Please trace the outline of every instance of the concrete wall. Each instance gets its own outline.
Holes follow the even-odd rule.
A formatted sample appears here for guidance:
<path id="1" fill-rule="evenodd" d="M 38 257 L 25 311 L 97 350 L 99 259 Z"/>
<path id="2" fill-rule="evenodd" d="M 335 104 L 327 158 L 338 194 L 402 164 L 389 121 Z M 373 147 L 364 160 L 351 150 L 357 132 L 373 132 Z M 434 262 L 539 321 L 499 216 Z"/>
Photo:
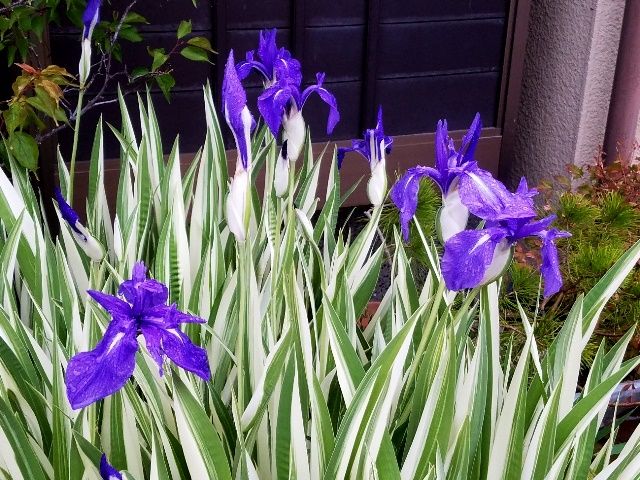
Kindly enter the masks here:
<path id="1" fill-rule="evenodd" d="M 503 159 L 503 179 L 514 186 L 525 173 L 532 184 L 565 172 L 566 164 L 582 164 L 593 160 L 603 140 L 615 67 L 625 0 L 532 0 L 520 109 L 518 114 L 513 159 Z"/>

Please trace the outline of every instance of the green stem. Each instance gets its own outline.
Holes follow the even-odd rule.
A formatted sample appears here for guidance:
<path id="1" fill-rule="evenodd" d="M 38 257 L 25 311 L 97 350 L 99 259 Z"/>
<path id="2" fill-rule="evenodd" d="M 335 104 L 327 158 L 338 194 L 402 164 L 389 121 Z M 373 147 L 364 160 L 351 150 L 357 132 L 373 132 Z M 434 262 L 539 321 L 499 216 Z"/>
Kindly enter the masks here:
<path id="1" fill-rule="evenodd" d="M 70 162 L 69 178 L 69 182 L 67 196 L 67 200 L 70 206 L 73 206 L 73 189 L 75 173 L 75 167 L 79 135 L 80 123 L 82 111 L 82 106 L 84 94 L 84 90 L 82 87 L 79 91 L 74 130 L 74 134 L 72 150 Z"/>
<path id="2" fill-rule="evenodd" d="M 245 401 L 245 391 L 248 385 L 248 373 L 250 366 L 246 357 L 246 345 L 250 307 L 250 272 L 249 263 L 252 257 L 250 243 L 246 240 L 238 245 L 238 274 L 239 308 L 238 329 L 236 345 L 237 376 L 238 378 L 238 404 L 241 412 L 243 412 L 246 406 Z"/>

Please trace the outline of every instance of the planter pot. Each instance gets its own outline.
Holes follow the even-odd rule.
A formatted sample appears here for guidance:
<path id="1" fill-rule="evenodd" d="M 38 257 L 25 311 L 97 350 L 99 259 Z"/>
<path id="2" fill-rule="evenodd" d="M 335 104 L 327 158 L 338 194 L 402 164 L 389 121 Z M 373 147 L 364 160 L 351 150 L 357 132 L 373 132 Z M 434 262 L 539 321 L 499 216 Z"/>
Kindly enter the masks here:
<path id="1" fill-rule="evenodd" d="M 359 320 L 359 325 L 364 329 L 368 325 L 376 311 L 378 310 L 380 303 L 379 301 L 371 301 L 367 303 L 364 311 Z"/>

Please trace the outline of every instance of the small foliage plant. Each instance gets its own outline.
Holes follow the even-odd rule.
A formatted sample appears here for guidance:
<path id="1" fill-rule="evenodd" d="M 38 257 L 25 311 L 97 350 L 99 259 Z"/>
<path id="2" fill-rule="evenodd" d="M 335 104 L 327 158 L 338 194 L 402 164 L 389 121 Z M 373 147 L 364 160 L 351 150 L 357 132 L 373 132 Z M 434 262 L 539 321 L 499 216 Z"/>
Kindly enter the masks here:
<path id="1" fill-rule="evenodd" d="M 623 252 L 640 239 L 640 169 L 637 164 L 625 164 L 619 161 L 606 166 L 599 157 L 594 163 L 581 168 L 569 167 L 567 176 L 557 178 L 553 183 L 545 181 L 539 188 L 543 196 L 542 210 L 554 210 L 558 215 L 557 223 L 563 228 L 572 231 L 572 236 L 559 246 L 560 255 L 563 260 L 560 267 L 565 281 L 559 294 L 548 301 L 544 306 L 544 321 L 549 328 L 549 335 L 565 317 L 581 291 L 592 288 Z M 585 360 L 591 361 L 597 348 L 597 340 L 603 338 L 615 341 L 632 328 L 640 317 L 640 269 L 636 266 L 603 311 Z M 524 245 L 516 254 L 511 277 L 514 292 L 518 293 L 521 302 L 529 305 L 529 309 L 535 308 L 538 279 L 532 273 L 532 265 L 536 260 L 530 249 L 531 245 Z M 640 348 L 636 337 L 630 345 L 630 353 L 637 353 Z"/>
<path id="2" fill-rule="evenodd" d="M 207 131 L 202 147 L 183 173 L 177 140 L 165 158 L 153 103 L 139 99 L 140 131 L 135 130 L 121 95 L 121 126 L 109 128 L 121 144 L 121 167 L 115 209 L 106 202 L 102 123 L 96 128 L 88 186 L 86 222 L 81 220 L 67 200 L 75 178 L 59 158 L 60 189 L 55 203 L 61 226 L 60 236 L 53 237 L 42 217 L 43 199 L 33 189 L 26 170 L 9 154 L 10 176 L 0 169 L 0 477 L 10 479 L 98 478 L 109 479 L 367 479 L 636 478 L 639 474 L 640 428 L 614 456 L 615 431 L 598 431 L 611 393 L 640 361 L 624 357 L 631 330 L 610 347 L 599 346 L 583 389 L 576 394 L 581 354 L 607 304 L 640 258 L 640 242 L 630 246 L 585 295 L 579 295 L 560 331 L 542 356 L 536 346 L 536 319 L 519 310 L 527 341 L 501 357 L 499 330 L 502 271 L 508 266 L 516 242 L 533 234 L 540 239 L 545 295 L 555 294 L 561 283 L 555 241 L 567 235 L 550 227 L 553 218 L 537 218 L 526 182 L 513 193 L 476 165 L 473 157 L 480 125 L 477 117 L 458 151 L 449 140 L 443 123 L 438 128 L 438 168 L 413 168 L 392 187 L 390 195 L 399 209 L 401 233 L 396 228 L 391 286 L 364 330 L 357 322 L 376 284 L 385 245 L 376 245 L 382 205 L 388 193 L 385 162 L 393 141 L 383 133 L 382 119 L 351 147 L 372 166 L 367 188 L 372 207 L 369 221 L 354 239 L 335 230 L 338 210 L 344 200 L 337 161 L 355 161 L 349 151 L 314 153 L 302 114 L 306 100 L 315 94 L 328 105 L 328 131 L 339 121 L 338 105 L 319 74 L 315 85 L 302 89 L 300 65 L 285 49 L 276 48 L 274 32 L 263 32 L 257 55 L 250 51 L 240 63 L 229 52 L 222 95 L 225 121 L 234 134 L 238 153 L 227 159 L 210 87 L 203 88 Z M 419 223 L 409 227 L 417 206 L 419 179 L 425 175 L 437 182 L 442 198 L 434 238 L 425 235 Z M 429 272 L 423 286 L 417 287 L 401 237 L 414 236 L 422 243 Z M 264 122 L 254 121 L 241 81 L 251 73 L 264 76 L 264 88 L 257 105 Z M 322 162 L 330 164 L 325 196 L 317 196 Z M 470 213 L 485 219 L 482 228 L 466 228 Z M 257 175 L 265 175 L 264 190 L 254 187 Z"/>

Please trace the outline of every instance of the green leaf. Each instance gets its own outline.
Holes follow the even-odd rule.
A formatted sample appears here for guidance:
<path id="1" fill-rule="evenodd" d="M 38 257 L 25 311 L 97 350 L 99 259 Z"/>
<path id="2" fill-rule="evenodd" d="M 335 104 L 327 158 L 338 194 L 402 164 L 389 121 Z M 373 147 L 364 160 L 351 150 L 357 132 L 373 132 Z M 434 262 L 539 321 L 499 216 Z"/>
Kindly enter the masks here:
<path id="1" fill-rule="evenodd" d="M 38 167 L 38 162 L 39 152 L 37 143 L 31 135 L 23 132 L 15 132 L 8 138 L 8 149 L 15 159 L 24 167 L 32 171 L 36 171 Z"/>
<path id="2" fill-rule="evenodd" d="M 215 52 L 212 48 L 210 42 L 208 38 L 197 36 L 199 37 L 194 37 L 189 39 L 187 42 L 189 45 L 197 47 L 212 53 L 216 53 Z"/>
<path id="3" fill-rule="evenodd" d="M 156 77 L 156 81 L 162 92 L 165 98 L 169 102 L 170 100 L 170 93 L 171 89 L 175 86 L 175 80 L 173 76 L 169 73 L 165 73 Z"/>
<path id="4" fill-rule="evenodd" d="M 166 63 L 169 57 L 165 52 L 164 48 L 152 49 L 148 47 L 148 53 L 153 57 L 152 66 L 152 71 L 156 71 L 163 65 Z"/>
<path id="5" fill-rule="evenodd" d="M 129 24 L 136 23 L 147 24 L 149 23 L 145 17 L 138 13 L 134 12 L 129 12 L 126 16 L 124 22 Z"/>
<path id="6" fill-rule="evenodd" d="M 179 377 L 175 375 L 174 380 L 175 394 L 174 405 L 179 438 L 181 444 L 187 453 L 186 460 L 192 478 L 208 478 L 214 480 L 231 480 L 231 474 L 228 461 L 218 434 L 202 407 Z"/>
<path id="7" fill-rule="evenodd" d="M 10 135 L 16 130 L 18 130 L 26 126 L 25 124 L 27 120 L 28 113 L 27 108 L 23 103 L 17 102 L 13 102 L 6 111 L 2 112 L 8 134 Z"/>
<path id="8" fill-rule="evenodd" d="M 198 61 L 207 62 L 209 61 L 207 52 L 201 48 L 188 45 L 182 49 L 180 53 L 184 57 L 190 60 L 194 61 Z"/>
<path id="9" fill-rule="evenodd" d="M 180 22 L 180 23 L 177 30 L 177 38 L 180 39 L 191 33 L 192 29 L 192 24 L 191 20 L 184 20 Z"/>

